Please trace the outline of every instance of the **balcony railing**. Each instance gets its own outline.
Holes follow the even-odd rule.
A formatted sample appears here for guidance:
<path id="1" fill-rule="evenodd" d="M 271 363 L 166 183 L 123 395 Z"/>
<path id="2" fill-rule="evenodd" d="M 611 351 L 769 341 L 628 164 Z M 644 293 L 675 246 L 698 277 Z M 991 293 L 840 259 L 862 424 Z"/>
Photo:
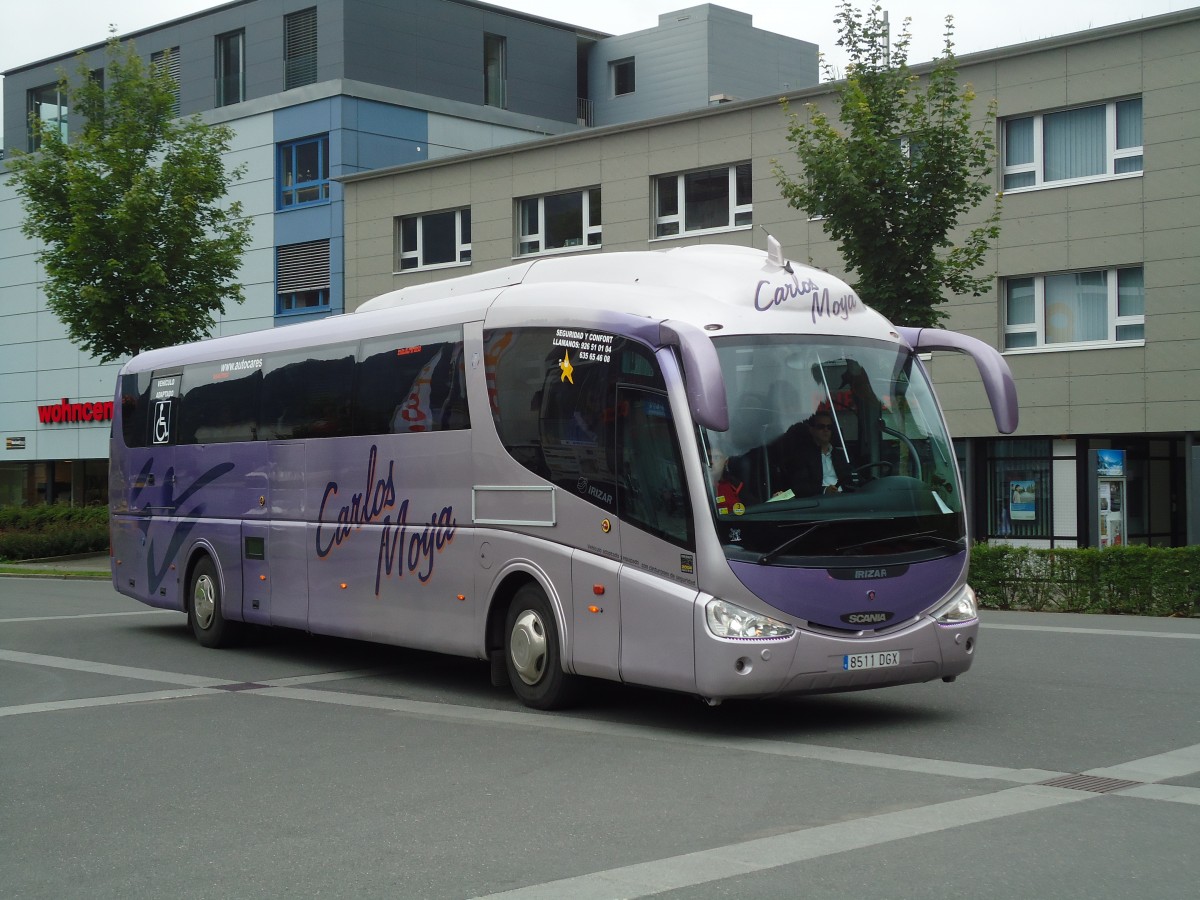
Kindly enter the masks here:
<path id="1" fill-rule="evenodd" d="M 593 101 L 587 98 L 577 98 L 577 124 L 589 127 L 593 126 L 594 122 L 593 115 Z"/>

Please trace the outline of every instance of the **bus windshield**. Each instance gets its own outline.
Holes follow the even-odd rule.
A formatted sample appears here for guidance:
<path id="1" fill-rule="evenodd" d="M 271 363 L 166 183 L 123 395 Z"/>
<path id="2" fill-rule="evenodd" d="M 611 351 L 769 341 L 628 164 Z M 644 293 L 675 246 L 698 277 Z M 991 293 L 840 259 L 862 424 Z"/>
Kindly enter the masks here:
<path id="1" fill-rule="evenodd" d="M 729 401 L 730 427 L 725 433 L 700 428 L 700 444 L 710 476 L 711 508 L 727 557 L 767 564 L 812 566 L 841 565 L 874 557 L 902 564 L 965 551 L 965 526 L 956 461 L 927 377 L 909 348 L 873 340 L 792 335 L 754 335 L 715 339 Z"/>

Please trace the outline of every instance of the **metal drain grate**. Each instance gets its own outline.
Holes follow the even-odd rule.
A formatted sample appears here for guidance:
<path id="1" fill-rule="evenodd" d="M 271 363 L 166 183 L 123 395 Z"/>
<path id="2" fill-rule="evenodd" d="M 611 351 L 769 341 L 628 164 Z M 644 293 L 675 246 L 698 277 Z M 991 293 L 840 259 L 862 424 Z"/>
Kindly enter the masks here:
<path id="1" fill-rule="evenodd" d="M 1108 793 L 1122 790 L 1143 784 L 1143 782 L 1076 774 L 1071 774 L 1040 782 L 1043 785 L 1096 793 Z"/>
<path id="2" fill-rule="evenodd" d="M 263 684 L 250 682 L 225 684 L 213 686 L 214 689 L 232 692 L 263 689 L 269 687 Z"/>

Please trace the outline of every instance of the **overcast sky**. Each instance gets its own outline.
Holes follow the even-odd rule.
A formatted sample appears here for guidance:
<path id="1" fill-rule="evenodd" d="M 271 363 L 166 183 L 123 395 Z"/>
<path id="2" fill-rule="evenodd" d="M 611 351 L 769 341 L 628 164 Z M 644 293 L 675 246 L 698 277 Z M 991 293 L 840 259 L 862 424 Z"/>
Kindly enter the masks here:
<path id="1" fill-rule="evenodd" d="M 932 60 L 941 50 L 944 19 L 951 14 L 955 16 L 955 51 L 959 55 L 1198 6 L 1196 0 L 994 0 L 990 2 L 938 0 L 891 0 L 884 2 L 895 32 L 904 18 L 911 17 L 913 38 L 909 55 L 910 64 Z M 110 24 L 123 34 L 224 4 L 210 0 L 57 0 L 46 7 L 38 2 L 5 2 L 0 41 L 0 72 L 106 40 Z M 601 0 L 595 3 L 566 0 L 507 0 L 493 4 L 603 32 L 621 34 L 655 27 L 660 14 L 698 5 L 690 0 Z M 817 43 L 833 65 L 843 66 L 834 21 L 838 0 L 726 0 L 719 5 L 752 14 L 754 27 Z"/>

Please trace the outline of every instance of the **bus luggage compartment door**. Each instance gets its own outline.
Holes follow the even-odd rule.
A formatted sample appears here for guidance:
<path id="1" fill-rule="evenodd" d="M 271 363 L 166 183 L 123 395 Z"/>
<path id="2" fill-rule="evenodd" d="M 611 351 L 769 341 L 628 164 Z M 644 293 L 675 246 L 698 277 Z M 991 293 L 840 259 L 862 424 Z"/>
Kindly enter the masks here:
<path id="1" fill-rule="evenodd" d="M 241 561 L 243 592 L 242 611 L 244 622 L 270 625 L 271 595 L 271 584 L 269 562 L 269 522 L 243 522 L 241 532 Z"/>
<path id="2" fill-rule="evenodd" d="M 589 551 L 575 550 L 572 555 L 572 666 L 577 674 L 618 680 L 619 676 L 619 661 L 621 614 L 619 573 L 620 562 Z"/>

